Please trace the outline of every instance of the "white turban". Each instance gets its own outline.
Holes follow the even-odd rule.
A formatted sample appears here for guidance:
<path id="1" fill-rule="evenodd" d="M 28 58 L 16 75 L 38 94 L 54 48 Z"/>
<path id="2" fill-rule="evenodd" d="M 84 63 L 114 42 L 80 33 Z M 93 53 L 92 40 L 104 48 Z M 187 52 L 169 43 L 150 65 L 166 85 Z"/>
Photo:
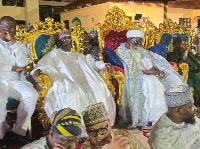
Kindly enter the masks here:
<path id="1" fill-rule="evenodd" d="M 144 38 L 144 32 L 140 30 L 136 29 L 132 30 L 130 30 L 126 33 L 126 37 L 129 38 Z"/>

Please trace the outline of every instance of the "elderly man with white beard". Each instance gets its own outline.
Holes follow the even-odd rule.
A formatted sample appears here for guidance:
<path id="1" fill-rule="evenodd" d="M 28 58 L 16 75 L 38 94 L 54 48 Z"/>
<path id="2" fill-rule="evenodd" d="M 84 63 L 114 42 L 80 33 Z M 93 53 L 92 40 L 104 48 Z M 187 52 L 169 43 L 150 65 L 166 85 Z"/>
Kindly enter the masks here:
<path id="1" fill-rule="evenodd" d="M 165 59 L 161 56 L 149 51 L 142 48 L 142 44 L 144 36 L 144 33 L 140 30 L 129 30 L 126 35 L 128 39 L 126 43 L 122 43 L 116 50 L 116 53 L 123 63 L 125 75 L 125 84 L 122 93 L 121 105 L 119 111 L 119 115 L 121 116 L 120 125 L 124 125 L 130 128 L 134 128 L 138 126 L 147 126 L 149 122 L 155 123 L 163 113 L 167 112 L 167 106 L 164 94 L 165 89 L 170 87 L 184 84 L 184 80 Z"/>

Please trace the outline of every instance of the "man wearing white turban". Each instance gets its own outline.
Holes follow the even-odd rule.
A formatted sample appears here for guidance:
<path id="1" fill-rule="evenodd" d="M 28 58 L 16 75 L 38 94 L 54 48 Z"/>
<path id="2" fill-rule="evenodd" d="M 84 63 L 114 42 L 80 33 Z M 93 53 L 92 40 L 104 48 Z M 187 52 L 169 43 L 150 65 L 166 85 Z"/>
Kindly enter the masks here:
<path id="1" fill-rule="evenodd" d="M 125 75 L 125 82 L 122 94 L 121 104 L 119 112 L 121 119 L 119 124 L 129 126 L 130 128 L 138 126 L 147 126 L 149 122 L 155 123 L 163 113 L 167 112 L 167 107 L 165 98 L 164 93 L 165 89 L 173 86 L 180 85 L 184 83 L 183 79 L 164 58 L 152 52 L 146 50 L 141 47 L 142 45 L 144 34 L 141 30 L 129 30 L 126 35 L 128 39 L 126 43 L 122 43 L 116 50 L 116 53 L 123 63 Z"/>

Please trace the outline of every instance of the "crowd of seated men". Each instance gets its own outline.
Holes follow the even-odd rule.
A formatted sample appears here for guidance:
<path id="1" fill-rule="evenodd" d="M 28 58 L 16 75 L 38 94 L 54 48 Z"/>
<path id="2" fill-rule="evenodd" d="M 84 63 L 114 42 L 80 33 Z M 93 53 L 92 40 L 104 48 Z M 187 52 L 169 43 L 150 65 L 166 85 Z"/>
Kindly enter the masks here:
<path id="1" fill-rule="evenodd" d="M 1 80 L 0 89 L 0 111 L 1 115 L 0 128 L 0 148 L 5 148 L 10 138 L 5 135 L 16 136 L 21 141 L 25 149 L 38 148 L 51 148 L 55 149 L 59 148 L 63 149 L 79 147 L 83 149 L 104 148 L 126 149 L 143 148 L 141 143 L 131 134 L 126 130 L 115 130 L 110 127 L 114 125 L 116 117 L 116 104 L 109 90 L 97 71 L 104 68 L 108 69 L 111 74 L 114 68 L 111 64 L 102 62 L 97 58 L 98 52 L 97 35 L 94 31 L 90 36 L 96 39 L 89 39 L 89 45 L 84 46 L 88 51 L 84 53 L 71 52 L 72 42 L 69 30 L 65 29 L 54 36 L 56 47 L 42 57 L 31 72 L 33 78 L 37 83 L 39 74 L 47 74 L 53 83 L 46 96 L 44 102 L 44 108 L 50 120 L 51 128 L 47 137 L 43 137 L 39 140 L 33 142 L 25 137 L 29 122 L 36 105 L 38 94 L 31 83 L 27 81 L 25 77 L 26 73 L 25 67 L 28 63 L 27 52 L 26 46 L 14 39 L 16 32 L 16 22 L 12 17 L 6 16 L 1 18 L 0 23 L 0 53 L 1 57 L 0 64 L 1 69 L 0 76 Z M 119 112 L 119 121 L 118 125 L 131 129 L 148 126 L 151 122 L 154 126 L 149 142 L 151 147 L 157 149 L 165 147 L 172 148 L 180 147 L 191 148 L 200 145 L 199 138 L 199 119 L 195 117 L 195 113 L 196 109 L 191 91 L 182 78 L 173 68 L 164 57 L 142 48 L 144 33 L 140 30 L 129 30 L 126 34 L 127 42 L 123 43 L 116 49 L 115 53 L 123 65 L 124 70 L 125 80 Z M 193 79 L 195 92 L 194 99 L 198 106 L 198 82 L 200 66 L 192 54 L 188 51 L 187 46 L 183 39 L 177 37 L 177 44 L 175 48 L 179 48 L 179 52 L 177 60 L 169 60 L 176 62 L 187 62 L 190 68 L 189 77 Z M 17 119 L 12 129 L 5 121 L 6 113 L 6 105 L 9 98 L 13 98 L 19 101 L 20 103 L 17 109 Z M 161 128 L 168 129 L 163 126 L 167 122 L 176 126 L 180 125 L 185 132 L 193 131 L 196 138 L 191 141 L 187 132 L 186 134 L 187 138 L 183 137 L 174 139 L 174 137 L 170 138 L 169 131 L 162 131 Z M 175 134 L 180 134 L 180 130 Z"/>

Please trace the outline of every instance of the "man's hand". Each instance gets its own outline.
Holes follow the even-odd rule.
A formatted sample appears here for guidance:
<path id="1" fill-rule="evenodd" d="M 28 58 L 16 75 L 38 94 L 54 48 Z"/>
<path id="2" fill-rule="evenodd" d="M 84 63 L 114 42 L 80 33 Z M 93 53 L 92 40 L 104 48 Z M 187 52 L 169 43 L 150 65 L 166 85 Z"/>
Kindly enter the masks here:
<path id="1" fill-rule="evenodd" d="M 25 67 L 23 67 L 13 66 L 12 69 L 12 71 L 20 72 L 25 70 Z"/>
<path id="2" fill-rule="evenodd" d="M 108 69 L 109 74 L 112 74 L 114 71 L 114 66 L 109 64 L 107 64 L 106 63 L 105 68 Z"/>
<path id="3" fill-rule="evenodd" d="M 187 49 L 183 51 L 183 59 L 185 60 L 187 57 L 188 53 L 188 49 Z"/>
<path id="4" fill-rule="evenodd" d="M 152 75 L 154 75 L 159 78 L 163 78 L 165 75 L 165 73 L 164 72 L 159 70 L 158 68 L 154 67 L 150 68 L 152 69 L 146 70 L 142 70 L 143 74 Z"/>
<path id="5" fill-rule="evenodd" d="M 38 79 L 39 75 L 43 73 L 40 69 L 39 69 L 35 71 L 32 76 L 35 81 L 38 82 Z"/>
<path id="6" fill-rule="evenodd" d="M 155 75 L 159 72 L 158 68 L 154 67 L 150 68 L 152 69 L 146 70 L 142 70 L 143 73 L 149 75 Z"/>
<path id="7" fill-rule="evenodd" d="M 120 135 L 116 135 L 118 136 L 114 136 L 116 137 L 108 144 L 107 149 L 125 149 L 129 144 L 129 143 L 126 139 L 126 138 Z"/>

